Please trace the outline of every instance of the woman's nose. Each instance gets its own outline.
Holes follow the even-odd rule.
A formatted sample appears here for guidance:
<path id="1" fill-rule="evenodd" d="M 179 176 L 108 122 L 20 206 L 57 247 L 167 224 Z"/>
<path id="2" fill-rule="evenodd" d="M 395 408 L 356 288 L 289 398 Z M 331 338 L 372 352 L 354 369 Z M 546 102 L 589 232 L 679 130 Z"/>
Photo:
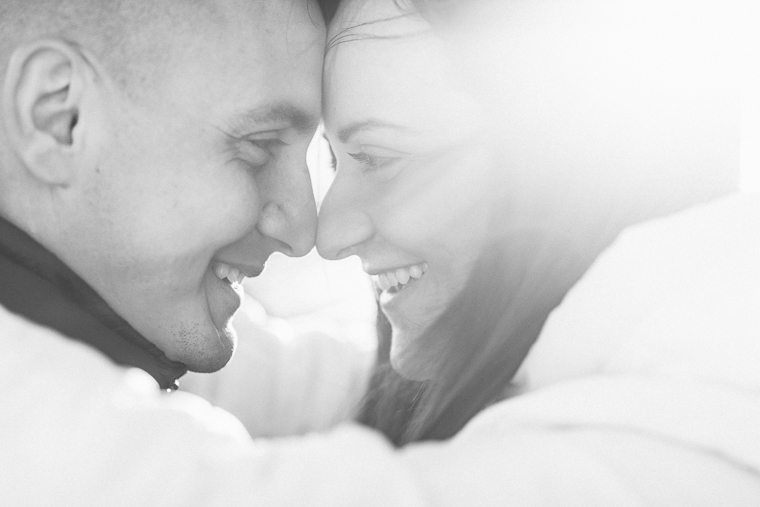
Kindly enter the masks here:
<path id="1" fill-rule="evenodd" d="M 330 260 L 337 260 L 357 254 L 357 247 L 372 237 L 373 233 L 373 224 L 371 218 L 362 207 L 362 199 L 343 183 L 339 174 L 331 186 L 320 207 L 318 222 L 316 244 L 319 254 L 324 258 Z"/>
<path id="2" fill-rule="evenodd" d="M 288 256 L 297 257 L 304 256 L 314 248 L 317 222 L 316 207 L 309 172 L 305 168 L 278 182 L 276 195 L 271 195 L 269 200 L 262 209 L 258 227 L 261 233 L 280 242 L 277 249 Z"/>

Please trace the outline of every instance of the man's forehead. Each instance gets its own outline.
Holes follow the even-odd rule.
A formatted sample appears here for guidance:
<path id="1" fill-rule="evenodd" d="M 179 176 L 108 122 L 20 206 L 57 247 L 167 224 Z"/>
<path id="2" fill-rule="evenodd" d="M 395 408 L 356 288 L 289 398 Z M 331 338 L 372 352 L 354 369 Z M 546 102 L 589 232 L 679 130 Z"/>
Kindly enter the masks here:
<path id="1" fill-rule="evenodd" d="M 226 36 L 261 42 L 274 41 L 279 45 L 284 41 L 295 46 L 314 42 L 314 37 L 324 37 L 324 25 L 317 7 L 310 7 L 311 0 L 193 0 L 191 1 L 165 2 L 176 7 L 166 7 L 160 21 L 164 38 L 173 42 L 180 42 L 188 39 L 195 42 L 209 41 Z"/>
<path id="2" fill-rule="evenodd" d="M 255 23 L 246 23 L 250 13 L 241 13 L 242 18 L 229 21 L 227 28 L 214 20 L 208 22 L 205 34 L 185 30 L 185 37 L 172 46 L 171 62 L 158 69 L 157 75 L 165 88 L 192 91 L 201 102 L 208 106 L 211 116 L 218 117 L 223 116 L 231 128 L 267 123 L 289 123 L 298 128 L 314 125 L 313 118 L 319 111 L 324 32 L 310 20 L 292 20 L 282 13 L 271 16 L 273 22 L 268 24 L 260 19 Z M 303 10 L 307 8 L 304 0 L 294 0 Z M 297 30 L 297 35 L 282 32 Z"/>

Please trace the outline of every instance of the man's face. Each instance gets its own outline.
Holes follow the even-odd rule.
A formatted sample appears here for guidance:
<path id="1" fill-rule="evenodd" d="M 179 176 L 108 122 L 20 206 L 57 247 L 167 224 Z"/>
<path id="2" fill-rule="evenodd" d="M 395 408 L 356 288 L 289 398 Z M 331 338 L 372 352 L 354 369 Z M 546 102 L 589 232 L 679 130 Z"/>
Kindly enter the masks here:
<path id="1" fill-rule="evenodd" d="M 313 247 L 316 212 L 304 156 L 319 117 L 321 73 L 324 33 L 318 9 L 303 2 L 258 1 L 241 3 L 234 12 L 227 6 L 218 19 L 166 34 L 177 40 L 168 65 L 152 71 L 154 76 L 134 101 L 113 87 L 106 94 L 100 157 L 82 216 L 81 234 L 71 241 L 88 243 L 87 255 L 63 259 L 86 279 L 122 317 L 174 360 L 182 361 L 195 371 L 216 371 L 230 359 L 236 340 L 229 321 L 241 302 L 242 288 L 226 279 L 258 275 L 273 251 L 302 256 Z"/>

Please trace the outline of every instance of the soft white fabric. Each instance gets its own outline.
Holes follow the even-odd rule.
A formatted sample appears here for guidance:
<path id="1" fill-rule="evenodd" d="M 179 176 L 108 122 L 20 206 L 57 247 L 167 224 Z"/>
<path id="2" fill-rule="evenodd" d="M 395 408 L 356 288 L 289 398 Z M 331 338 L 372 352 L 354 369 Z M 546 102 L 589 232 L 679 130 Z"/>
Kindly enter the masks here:
<path id="1" fill-rule="evenodd" d="M 584 506 L 760 506 L 760 243 L 760 195 L 734 197 L 631 228 L 600 257 L 550 317 L 516 377 L 524 393 L 483 411 L 451 443 L 419 445 L 405 454 L 436 505 Z"/>
<path id="2" fill-rule="evenodd" d="M 97 353 L 0 310 L 0 495 L 4 505 L 338 505 L 680 506 L 760 506 L 760 343 L 760 197 L 733 198 L 629 230 L 598 261 L 553 314 L 520 372 L 525 393 L 484 410 L 451 442 L 420 444 L 396 452 L 373 433 L 349 425 L 323 436 L 251 441 L 237 421 L 190 394 L 159 395 L 147 374 L 115 367 Z"/>
<path id="3" fill-rule="evenodd" d="M 245 280 L 246 297 L 233 322 L 238 336 L 238 344 L 234 357 L 223 369 L 212 374 L 188 373 L 180 381 L 180 389 L 200 396 L 235 415 L 253 437 L 289 436 L 327 430 L 354 417 L 365 394 L 376 355 L 375 319 L 377 309 L 372 286 L 358 259 L 354 257 L 329 262 L 319 257 L 315 249 L 304 257 L 294 258 L 274 254 L 267 262 L 267 268 L 261 276 Z"/>
<path id="4" fill-rule="evenodd" d="M 140 370 L 116 367 L 97 352 L 0 310 L 0 504 L 11 506 L 167 506 L 310 505 L 328 506 L 355 505 L 422 505 L 419 490 L 402 463 L 395 459 L 386 441 L 368 431 L 349 425 L 327 436 L 304 437 L 297 440 L 252 441 L 239 421 L 224 411 L 189 393 L 161 394 L 152 378 Z"/>
<path id="5" fill-rule="evenodd" d="M 271 317 L 252 299 L 248 298 L 235 318 L 234 325 L 238 335 L 238 346 L 230 363 L 218 372 L 211 374 L 189 373 L 180 379 L 180 389 L 200 396 L 237 417 L 253 437 L 276 437 L 297 435 L 315 431 L 324 431 L 350 419 L 356 414 L 366 391 L 376 351 L 356 341 L 342 340 L 315 328 L 311 330 L 293 327 L 290 321 Z"/>

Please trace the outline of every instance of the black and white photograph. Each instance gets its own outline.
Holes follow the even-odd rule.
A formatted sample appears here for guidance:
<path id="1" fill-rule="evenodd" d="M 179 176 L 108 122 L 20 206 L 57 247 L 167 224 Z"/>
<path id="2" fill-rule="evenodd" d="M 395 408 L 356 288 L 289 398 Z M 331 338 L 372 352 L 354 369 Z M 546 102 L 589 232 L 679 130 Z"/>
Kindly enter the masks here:
<path id="1" fill-rule="evenodd" d="M 760 0 L 0 0 L 0 507 L 760 507 Z"/>

